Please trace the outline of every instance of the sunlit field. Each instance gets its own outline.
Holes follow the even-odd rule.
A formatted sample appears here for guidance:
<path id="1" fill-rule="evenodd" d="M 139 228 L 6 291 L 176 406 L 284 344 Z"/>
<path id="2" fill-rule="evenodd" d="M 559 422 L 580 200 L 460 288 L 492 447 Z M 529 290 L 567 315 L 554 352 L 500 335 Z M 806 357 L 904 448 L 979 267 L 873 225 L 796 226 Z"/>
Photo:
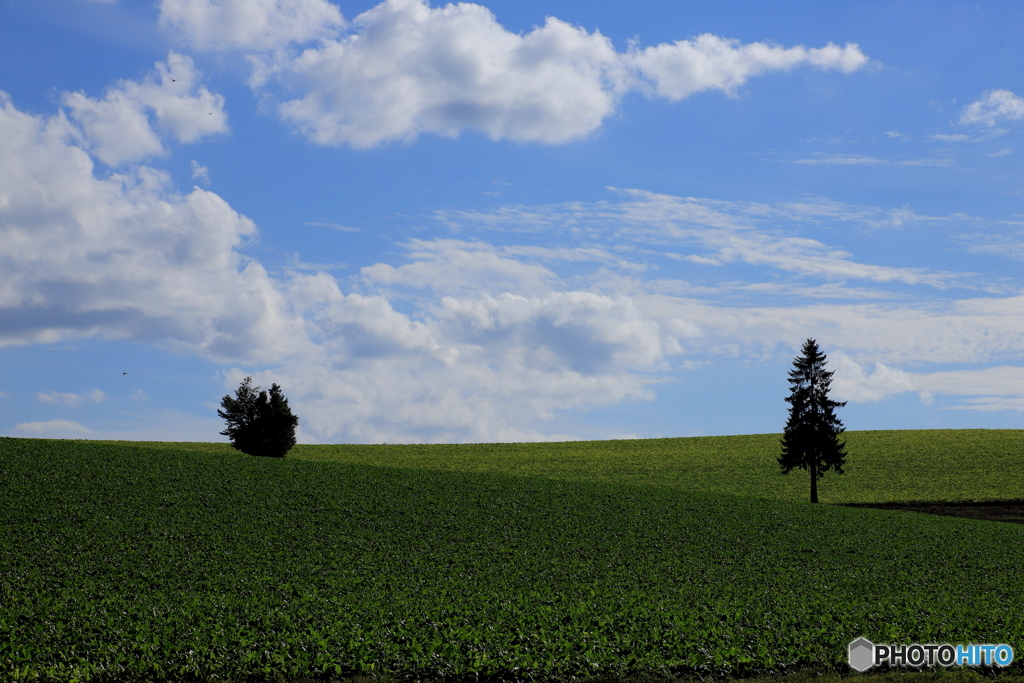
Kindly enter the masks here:
<path id="1" fill-rule="evenodd" d="M 780 434 L 664 439 L 515 444 L 403 445 L 297 445 L 287 457 L 304 460 L 432 470 L 538 476 L 552 479 L 642 485 L 795 501 L 809 500 L 809 478 L 802 470 L 780 476 L 778 463 Z M 953 500 L 960 501 L 1010 500 L 1024 498 L 1024 430 L 910 430 L 845 432 L 849 456 L 845 475 L 828 474 L 819 484 L 821 500 L 826 503 Z M 221 454 L 237 453 L 227 444 L 146 443 L 152 449 L 183 449 Z"/>

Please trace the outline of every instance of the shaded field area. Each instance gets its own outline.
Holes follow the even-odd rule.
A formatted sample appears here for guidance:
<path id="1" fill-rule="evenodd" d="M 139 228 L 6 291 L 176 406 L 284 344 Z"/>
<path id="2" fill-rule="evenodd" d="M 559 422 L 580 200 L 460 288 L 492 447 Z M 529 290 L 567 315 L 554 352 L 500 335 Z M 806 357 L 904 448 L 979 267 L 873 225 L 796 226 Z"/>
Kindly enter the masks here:
<path id="1" fill-rule="evenodd" d="M 845 673 L 846 644 L 863 635 L 875 642 L 1018 643 L 1024 630 L 1024 526 L 939 516 L 769 499 L 669 486 L 570 479 L 565 466 L 542 454 L 533 466 L 562 467 L 562 477 L 348 462 L 336 457 L 255 459 L 216 446 L 0 439 L 0 675 L 8 680 L 337 680 L 363 675 L 425 680 L 647 679 Z M 694 466 L 683 462 L 669 472 L 686 472 Z"/>
<path id="2" fill-rule="evenodd" d="M 879 672 L 858 673 L 852 670 L 843 674 L 826 672 L 812 667 L 806 669 L 785 674 L 740 678 L 678 677 L 666 672 L 650 672 L 633 675 L 588 677 L 579 679 L 579 683 L 698 683 L 786 683 L 1024 683 L 1024 676 L 998 669 L 981 670 L 964 667 L 953 669 L 885 669 Z M 379 677 L 357 676 L 337 683 L 398 683 L 398 680 L 387 676 Z"/>
<path id="3" fill-rule="evenodd" d="M 856 507 L 951 516 L 973 519 L 1024 524 L 1024 501 L 990 501 L 988 502 L 966 502 L 962 503 L 950 502 L 861 503 L 851 503 L 841 504 L 850 507 Z"/>

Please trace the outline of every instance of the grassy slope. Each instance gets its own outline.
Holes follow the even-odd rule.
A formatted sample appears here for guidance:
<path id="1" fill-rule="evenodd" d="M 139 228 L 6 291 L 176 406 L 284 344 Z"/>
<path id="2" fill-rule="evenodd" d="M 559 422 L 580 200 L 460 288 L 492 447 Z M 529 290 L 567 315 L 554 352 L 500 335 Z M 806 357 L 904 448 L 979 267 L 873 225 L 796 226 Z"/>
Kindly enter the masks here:
<path id="1" fill-rule="evenodd" d="M 809 495 L 809 476 L 801 470 L 781 477 L 776 460 L 779 454 L 779 434 L 639 440 L 515 444 L 422 445 L 298 445 L 288 457 L 309 460 L 448 471 L 501 473 L 563 480 L 637 484 L 805 502 Z M 1024 430 L 906 430 L 847 432 L 848 462 L 844 476 L 829 475 L 818 485 L 821 502 L 963 501 L 1024 499 Z M 228 444 L 152 444 L 156 447 L 183 447 L 221 453 L 233 452 Z"/>
<path id="2" fill-rule="evenodd" d="M 730 437 L 720 440 L 664 440 L 581 444 L 558 455 L 557 445 L 440 447 L 307 447 L 305 456 L 387 459 L 402 468 L 242 457 L 219 445 L 119 444 L 9 440 L 0 445 L 0 676 L 45 672 L 63 680 L 126 668 L 141 676 L 255 677 L 333 671 L 334 663 L 439 673 L 499 672 L 515 665 L 552 675 L 667 666 L 678 672 L 730 674 L 817 665 L 843 671 L 844 644 L 861 634 L 878 642 L 1015 642 L 1024 630 L 1024 528 L 996 523 L 827 507 L 667 489 L 442 471 L 428 456 L 459 455 L 462 469 L 479 468 L 488 449 L 501 449 L 520 472 L 566 478 L 611 478 L 610 458 L 632 463 L 634 481 L 690 487 L 742 453 L 744 441 L 770 448 L 772 437 Z M 1020 433 L 977 432 L 992 459 L 1019 441 Z M 662 458 L 648 472 L 635 471 L 638 450 L 646 446 Z M 961 467 L 947 489 L 970 490 L 973 473 Z M 683 445 L 705 460 L 668 458 Z M 912 451 L 892 432 L 888 448 Z M 953 438 L 950 449 L 980 451 Z M 734 445 L 729 460 L 715 441 Z"/>

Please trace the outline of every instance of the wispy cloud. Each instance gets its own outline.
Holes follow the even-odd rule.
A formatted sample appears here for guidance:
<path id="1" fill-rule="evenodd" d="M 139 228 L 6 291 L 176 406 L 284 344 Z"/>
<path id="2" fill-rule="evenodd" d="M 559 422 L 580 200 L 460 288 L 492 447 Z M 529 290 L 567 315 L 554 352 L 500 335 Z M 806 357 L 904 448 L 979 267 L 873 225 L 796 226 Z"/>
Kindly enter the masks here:
<path id="1" fill-rule="evenodd" d="M 104 400 L 106 396 L 104 392 L 98 389 L 94 389 L 82 394 L 54 392 L 45 393 L 41 392 L 36 394 L 37 400 L 44 403 L 75 407 L 87 402 L 98 403 Z"/>
<path id="2" fill-rule="evenodd" d="M 844 353 L 833 354 L 835 374 L 834 388 L 837 399 L 858 402 L 875 402 L 908 392 L 918 393 L 923 404 L 932 405 L 936 396 L 941 395 L 961 398 L 961 402 L 948 408 L 963 410 L 994 411 L 1024 410 L 1024 366 L 1002 366 L 969 370 L 934 372 L 910 372 L 894 368 L 875 362 L 873 370 L 869 373 Z"/>
<path id="3" fill-rule="evenodd" d="M 907 207 L 882 212 L 878 209 L 866 210 L 834 204 L 787 204 L 775 206 L 683 198 L 637 190 L 623 190 L 621 201 L 554 205 L 539 207 L 504 207 L 491 213 L 471 212 L 440 212 L 438 218 L 452 227 L 508 228 L 514 231 L 542 229 L 549 234 L 560 231 L 577 239 L 583 238 L 606 244 L 611 242 L 671 246 L 678 259 L 709 266 L 743 263 L 777 269 L 801 275 L 835 279 L 860 279 L 878 282 L 901 282 L 942 288 L 969 283 L 965 275 L 920 268 L 898 268 L 857 262 L 847 251 L 779 229 L 769 230 L 756 226 L 759 220 L 784 218 L 814 221 L 840 218 L 898 226 L 908 221 L 921 219 Z M 688 245 L 690 253 L 679 253 L 678 246 Z"/>
<path id="4" fill-rule="evenodd" d="M 311 226 L 322 227 L 343 232 L 360 232 L 360 228 L 355 228 L 332 222 L 305 222 L 302 224 Z"/>
<path id="5" fill-rule="evenodd" d="M 398 285 L 429 289 L 446 294 L 470 291 L 495 293 L 512 292 L 519 294 L 534 294 L 554 289 L 559 278 L 549 268 L 537 264 L 525 263 L 506 250 L 483 243 L 472 243 L 456 240 L 412 240 L 407 245 L 412 263 L 396 267 L 382 263 L 363 268 L 361 272 L 364 279 L 377 285 L 390 286 Z"/>
<path id="6" fill-rule="evenodd" d="M 193 159 L 190 163 L 191 165 L 191 178 L 194 180 L 199 180 L 208 186 L 210 182 L 210 176 L 208 167 L 201 165 Z"/>
<path id="7" fill-rule="evenodd" d="M 1019 120 L 1024 118 L 1024 99 L 1008 90 L 1002 89 L 994 89 L 986 92 L 981 99 L 966 106 L 963 111 L 960 118 L 960 125 L 968 125 L 978 123 L 989 126 L 993 126 L 998 122 L 1004 120 Z"/>
<path id="8" fill-rule="evenodd" d="M 793 160 L 788 163 L 807 164 L 819 164 L 861 166 L 879 166 L 883 165 L 906 166 L 923 166 L 942 167 L 952 165 L 954 160 L 948 158 L 934 159 L 922 159 L 894 160 L 858 155 L 823 155 L 818 157 Z"/>
<path id="9" fill-rule="evenodd" d="M 342 263 L 315 263 L 303 261 L 297 252 L 291 252 L 288 256 L 287 267 L 290 269 L 310 271 L 322 271 L 343 270 L 348 268 L 348 264 Z"/>
<path id="10" fill-rule="evenodd" d="M 974 233 L 961 235 L 959 239 L 965 245 L 967 252 L 979 254 L 988 254 L 1020 260 L 1024 260 L 1024 230 L 1020 230 L 1020 224 L 1016 224 L 1015 230 L 998 234 L 986 233 Z"/>
<path id="11" fill-rule="evenodd" d="M 251 0 L 159 0 L 161 25 L 192 47 L 209 50 L 240 49 L 251 50 L 284 48 L 288 43 L 296 42 L 300 43 L 327 37 L 346 25 L 337 6 L 325 0 L 275 0 L 255 2 Z"/>
<path id="12" fill-rule="evenodd" d="M 1024 411 L 1024 396 L 1005 397 L 1003 396 L 987 396 L 987 397 L 968 398 L 965 403 L 961 405 L 950 406 L 950 409 L 965 410 L 971 410 L 985 412 Z"/>
<path id="13" fill-rule="evenodd" d="M 831 348 L 841 350 L 862 362 L 868 360 L 894 368 L 910 365 L 954 363 L 989 363 L 1004 359 L 1019 358 L 1024 352 L 1024 321 L 1019 314 L 1024 308 L 1024 296 L 963 299 L 943 302 L 921 301 L 917 302 L 843 303 L 801 301 L 793 305 L 776 304 L 731 306 L 700 298 L 650 295 L 635 297 L 642 311 L 659 320 L 685 320 L 700 331 L 699 335 L 686 341 L 687 348 L 725 354 L 731 349 L 745 356 L 761 349 L 765 354 L 777 354 L 781 348 L 795 348 L 810 335 Z"/>
<path id="14" fill-rule="evenodd" d="M 795 160 L 791 163 L 808 164 L 858 165 L 877 165 L 890 163 L 884 160 L 876 158 L 859 155 L 828 155 L 815 158 L 807 158 Z"/>
<path id="15" fill-rule="evenodd" d="M 66 437 L 75 438 L 93 434 L 92 430 L 76 422 L 65 420 L 54 420 L 50 421 L 39 421 L 20 423 L 14 427 L 14 431 L 24 434 L 39 437 L 59 438 Z"/>
<path id="16" fill-rule="evenodd" d="M 919 159 L 895 161 L 891 163 L 901 166 L 911 166 L 934 167 L 946 167 L 953 164 L 955 160 L 948 158 L 943 158 L 941 159 Z"/>

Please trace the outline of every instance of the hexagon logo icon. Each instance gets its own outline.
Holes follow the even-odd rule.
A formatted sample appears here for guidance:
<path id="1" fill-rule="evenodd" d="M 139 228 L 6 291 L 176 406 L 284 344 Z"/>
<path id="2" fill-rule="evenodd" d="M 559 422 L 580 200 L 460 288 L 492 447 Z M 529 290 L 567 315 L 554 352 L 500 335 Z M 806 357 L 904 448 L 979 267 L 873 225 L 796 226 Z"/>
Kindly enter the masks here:
<path id="1" fill-rule="evenodd" d="M 874 665 L 874 644 L 866 639 L 862 637 L 851 642 L 848 647 L 849 655 L 848 659 L 850 667 L 862 673 Z"/>

